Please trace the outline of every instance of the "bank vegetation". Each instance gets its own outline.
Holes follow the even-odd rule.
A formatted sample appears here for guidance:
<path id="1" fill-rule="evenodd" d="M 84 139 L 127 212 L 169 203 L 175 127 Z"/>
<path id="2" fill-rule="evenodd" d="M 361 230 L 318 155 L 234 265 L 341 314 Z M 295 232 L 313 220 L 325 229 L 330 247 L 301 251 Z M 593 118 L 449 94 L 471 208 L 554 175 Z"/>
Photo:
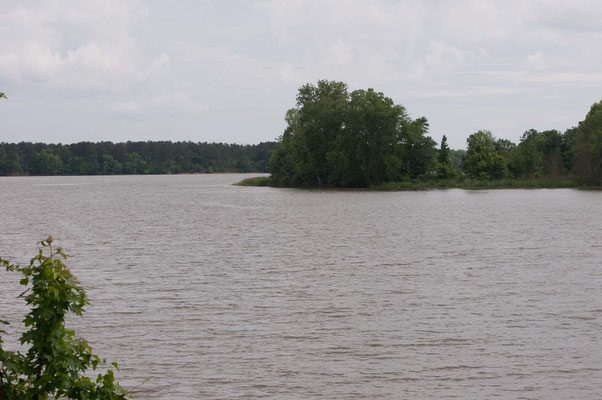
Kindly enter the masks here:
<path id="1" fill-rule="evenodd" d="M 281 187 L 344 187 L 392 190 L 458 187 L 463 188 L 517 188 L 600 187 L 602 180 L 602 102 L 593 104 L 583 121 L 563 132 L 556 130 L 539 131 L 531 129 L 524 132 L 518 144 L 495 137 L 489 130 L 480 130 L 467 136 L 467 150 L 450 150 L 445 134 L 438 145 L 430 136 L 428 120 L 424 117 L 412 119 L 403 106 L 396 104 L 383 94 L 372 89 L 349 91 L 345 82 L 319 81 L 301 87 L 298 92 L 296 106 L 288 111 L 285 118 L 287 125 L 269 162 L 270 177 L 260 178 L 241 183 L 245 185 L 267 185 Z"/>

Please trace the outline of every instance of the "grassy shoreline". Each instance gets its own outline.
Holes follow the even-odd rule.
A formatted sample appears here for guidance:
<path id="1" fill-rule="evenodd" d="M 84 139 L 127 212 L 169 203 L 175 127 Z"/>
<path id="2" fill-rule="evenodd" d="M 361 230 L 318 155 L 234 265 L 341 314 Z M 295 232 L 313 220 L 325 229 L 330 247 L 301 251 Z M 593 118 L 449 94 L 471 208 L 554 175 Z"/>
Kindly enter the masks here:
<path id="1" fill-rule="evenodd" d="M 570 178 L 534 178 L 530 179 L 512 179 L 490 180 L 472 180 L 468 179 L 460 180 L 411 180 L 395 182 L 390 182 L 365 188 L 353 188 L 360 189 L 378 191 L 413 191 L 447 189 L 463 189 L 470 190 L 493 189 L 557 189 L 568 188 L 592 190 L 602 190 L 602 186 L 598 185 L 587 185 Z M 277 187 L 272 185 L 270 177 L 263 176 L 259 177 L 248 178 L 234 184 L 240 186 Z M 338 187 L 333 189 L 347 189 Z M 322 187 L 318 189 L 326 189 Z"/>

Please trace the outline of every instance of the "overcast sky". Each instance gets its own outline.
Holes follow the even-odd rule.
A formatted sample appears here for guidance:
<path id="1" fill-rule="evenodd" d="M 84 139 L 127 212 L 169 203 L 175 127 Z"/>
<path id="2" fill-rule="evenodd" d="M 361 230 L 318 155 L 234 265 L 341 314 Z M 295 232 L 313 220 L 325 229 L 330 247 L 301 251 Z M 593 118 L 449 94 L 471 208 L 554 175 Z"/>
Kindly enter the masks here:
<path id="1" fill-rule="evenodd" d="M 321 79 L 345 81 L 351 90 L 373 88 L 405 106 L 411 117 L 426 116 L 431 125 L 430 135 L 437 140 L 446 133 L 452 148 L 465 148 L 466 136 L 480 129 L 490 129 L 495 136 L 516 141 L 526 129 L 567 129 L 582 120 L 592 103 L 602 100 L 602 3 L 598 1 L 378 1 L 374 0 L 154 1 L 117 0 L 95 1 L 42 1 L 0 0 L 0 90 L 9 97 L 0 103 L 0 142 L 34 141 L 71 143 L 79 141 L 178 140 L 254 143 L 275 139 L 283 132 L 285 111 L 294 106 L 298 86 Z"/>

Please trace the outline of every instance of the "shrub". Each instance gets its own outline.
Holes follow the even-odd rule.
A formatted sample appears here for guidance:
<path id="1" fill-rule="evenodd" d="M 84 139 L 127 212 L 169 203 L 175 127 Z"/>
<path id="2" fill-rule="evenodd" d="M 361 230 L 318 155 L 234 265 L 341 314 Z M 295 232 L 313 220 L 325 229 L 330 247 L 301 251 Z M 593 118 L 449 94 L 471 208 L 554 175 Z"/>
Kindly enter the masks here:
<path id="1" fill-rule="evenodd" d="M 49 397 L 88 400 L 107 400 L 124 399 L 128 397 L 124 389 L 115 382 L 113 369 L 119 369 L 114 362 L 105 374 L 99 373 L 94 380 L 84 374 L 89 369 L 95 371 L 98 365 L 106 365 L 106 361 L 93 354 L 92 349 L 84 339 L 77 338 L 74 331 L 65 328 L 65 317 L 69 312 L 79 316 L 84 312 L 84 306 L 88 304 L 85 291 L 63 262 L 68 257 L 61 248 L 52 248 L 53 238 L 49 237 L 39 243 L 41 247 L 36 255 L 26 267 L 15 265 L 0 257 L 0 266 L 9 271 L 20 272 L 23 276 L 19 283 L 27 288 L 21 295 L 31 309 L 23 321 L 27 330 L 20 336 L 20 343 L 28 348 L 26 353 L 6 351 L 2 348 L 1 334 L 7 332 L 0 330 L 0 398 L 8 400 L 45 400 Z M 8 323 L 0 320 L 3 325 Z M 48 250 L 48 257 L 44 254 Z"/>

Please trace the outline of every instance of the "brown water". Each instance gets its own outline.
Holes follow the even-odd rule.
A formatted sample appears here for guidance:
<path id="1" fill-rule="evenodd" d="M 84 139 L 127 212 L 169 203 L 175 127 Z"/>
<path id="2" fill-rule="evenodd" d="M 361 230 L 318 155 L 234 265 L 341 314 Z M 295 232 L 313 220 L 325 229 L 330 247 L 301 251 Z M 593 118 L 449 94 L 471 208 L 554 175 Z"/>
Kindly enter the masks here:
<path id="1" fill-rule="evenodd" d="M 136 399 L 314 398 L 335 399 L 413 398 L 600 399 L 602 391 L 602 192 L 567 190 L 526 190 L 387 192 L 297 190 L 230 186 L 243 175 L 185 175 L 169 176 L 0 178 L 0 256 L 22 261 L 34 256 L 35 242 L 50 234 L 73 255 L 69 264 L 87 288 L 92 303 L 83 319 L 74 322 L 79 335 L 90 339 L 97 353 L 122 366 L 117 380 L 134 391 Z M 3 272 L 0 276 L 0 318 L 18 321 L 24 311 L 13 298 L 19 291 L 13 276 Z"/>

